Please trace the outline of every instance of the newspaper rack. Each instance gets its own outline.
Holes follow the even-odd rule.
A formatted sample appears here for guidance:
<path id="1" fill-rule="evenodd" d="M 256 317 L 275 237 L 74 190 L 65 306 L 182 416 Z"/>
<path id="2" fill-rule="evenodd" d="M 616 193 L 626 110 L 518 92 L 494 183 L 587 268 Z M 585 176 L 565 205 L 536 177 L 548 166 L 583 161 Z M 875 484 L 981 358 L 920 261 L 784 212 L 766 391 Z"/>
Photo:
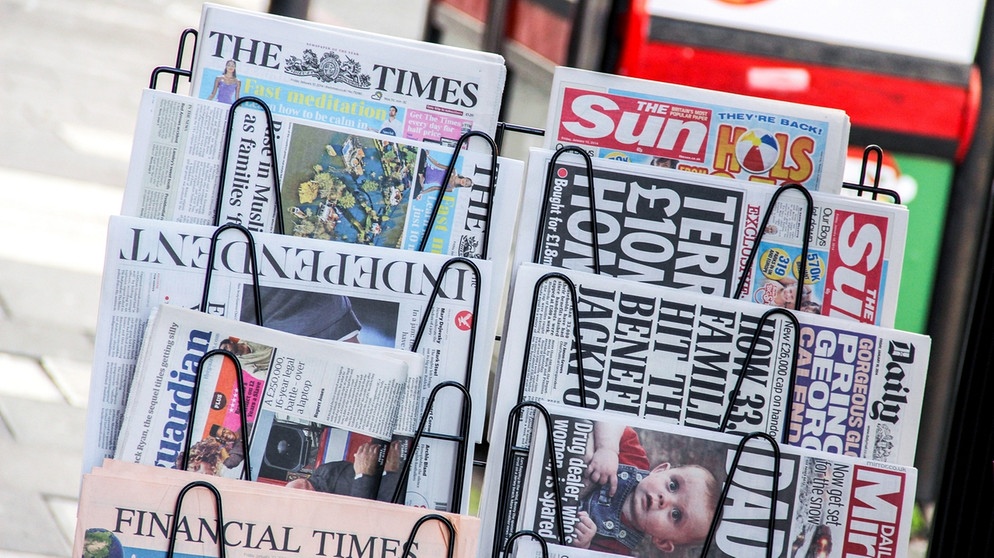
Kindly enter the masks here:
<path id="1" fill-rule="evenodd" d="M 762 438 L 771 444 L 774 462 L 771 480 L 772 484 L 771 488 L 770 507 L 767 526 L 766 558 L 773 558 L 773 541 L 775 529 L 776 507 L 776 496 L 779 486 L 780 464 L 781 455 L 779 445 L 772 437 L 765 433 L 755 432 L 744 437 L 739 443 L 734 454 L 730 468 L 715 510 L 709 530 L 700 554 L 700 558 L 705 558 L 713 543 L 722 517 L 722 510 L 727 499 L 729 490 L 731 486 L 731 480 L 738 467 L 739 460 L 746 445 L 752 438 Z"/>
<path id="2" fill-rule="evenodd" d="M 517 539 L 527 536 L 533 538 L 540 546 L 541 554 L 541 558 L 548 558 L 549 554 L 548 548 L 548 544 L 543 537 L 533 530 L 520 530 L 517 531 L 509 537 L 503 549 L 504 556 L 509 556 Z M 492 558 L 499 558 L 496 554 Z"/>
<path id="3" fill-rule="evenodd" d="M 200 389 L 201 370 L 204 363 L 215 356 L 219 356 L 230 359 L 234 365 L 236 372 L 235 376 L 238 393 L 238 405 L 240 425 L 240 443 L 243 455 L 243 462 L 242 477 L 246 480 L 251 480 L 250 455 L 248 441 L 247 411 L 245 405 L 245 390 L 241 364 L 237 357 L 230 351 L 222 349 L 215 349 L 206 352 L 198 361 L 195 368 L 196 376 L 193 386 L 188 422 L 192 429 L 196 414 L 196 403 L 199 399 Z M 179 469 L 188 470 L 189 463 L 192 446 L 192 433 L 188 431 L 184 441 L 184 446 Z"/>
<path id="4" fill-rule="evenodd" d="M 457 457 L 455 469 L 453 473 L 452 502 L 461 502 L 464 488 L 464 479 L 467 456 L 472 400 L 467 388 L 458 382 L 447 381 L 437 384 L 431 391 L 424 410 L 400 472 L 400 480 L 390 501 L 395 504 L 402 504 L 402 496 L 406 491 L 407 481 L 413 461 L 412 457 L 423 437 L 440 440 L 457 442 Z M 438 392 L 447 387 L 452 387 L 457 389 L 463 394 L 464 400 L 460 414 L 459 433 L 455 435 L 430 432 L 425 431 L 428 418 L 433 409 L 435 400 Z"/>
<path id="5" fill-rule="evenodd" d="M 176 60 L 174 66 L 160 66 L 155 68 L 151 75 L 149 88 L 156 89 L 158 75 L 162 73 L 168 73 L 173 75 L 173 80 L 171 90 L 172 94 L 178 91 L 179 78 L 184 77 L 189 80 L 192 76 L 192 70 L 182 68 L 182 63 L 185 56 L 185 50 L 188 39 L 193 37 L 193 51 L 195 54 L 198 37 L 198 30 L 191 28 L 186 28 L 180 35 L 178 43 Z"/>
<path id="6" fill-rule="evenodd" d="M 487 259 L 491 226 L 492 205 L 495 194 L 498 148 L 493 138 L 484 132 L 472 130 L 463 134 L 456 143 L 450 162 L 446 169 L 438 194 L 434 200 L 425 231 L 421 239 L 417 250 L 423 253 L 434 228 L 438 214 L 442 204 L 442 198 L 447 191 L 454 172 L 456 160 L 465 144 L 473 137 L 478 137 L 484 139 L 490 148 L 491 156 L 490 161 L 487 210 L 484 221 L 486 229 L 484 233 L 480 259 Z"/>
<path id="7" fill-rule="evenodd" d="M 881 170 L 883 165 L 883 151 L 878 145 L 872 144 L 864 148 L 861 165 L 860 175 L 858 183 L 843 182 L 842 189 L 849 189 L 857 192 L 858 197 L 862 197 L 862 193 L 872 193 L 871 199 L 876 201 L 879 194 L 887 195 L 892 198 L 894 203 L 898 205 L 902 203 L 899 193 L 893 190 L 879 187 Z M 868 165 L 869 153 L 875 154 L 876 158 L 875 170 L 872 184 L 866 186 L 865 182 Z"/>
<path id="8" fill-rule="evenodd" d="M 179 518 L 184 497 L 190 490 L 200 487 L 208 489 L 211 493 L 214 499 L 215 513 L 220 530 L 224 525 L 222 510 L 222 499 L 220 494 L 216 487 L 207 481 L 198 480 L 185 485 L 180 491 L 176 499 L 173 517 L 174 519 L 171 523 L 168 538 L 168 546 L 165 554 L 166 558 L 173 558 L 175 554 L 175 546 L 179 528 Z M 218 540 L 218 558 L 225 558 L 226 554 L 225 548 L 224 537 L 219 535 Z"/>
<path id="9" fill-rule="evenodd" d="M 203 292 L 200 307 L 201 312 L 208 312 L 209 305 L 208 300 L 216 252 L 217 240 L 223 232 L 232 229 L 239 231 L 246 237 L 251 267 L 253 294 L 256 312 L 256 325 L 264 326 L 261 310 L 261 294 L 258 268 L 254 238 L 251 232 L 245 227 L 236 223 L 228 223 L 218 227 L 212 236 L 206 268 Z"/>
<path id="10" fill-rule="evenodd" d="M 600 250 L 598 238 L 599 230 L 595 200 L 593 189 L 594 177 L 592 159 L 587 152 L 575 146 L 565 146 L 558 149 L 551 158 L 547 167 L 543 195 L 543 200 L 540 215 L 540 220 L 544 220 L 549 211 L 549 202 L 553 185 L 552 171 L 559 157 L 567 152 L 577 153 L 583 157 L 588 184 L 587 195 L 589 202 L 589 208 L 591 227 L 592 273 L 600 275 Z M 542 243 L 540 236 L 536 241 L 535 251 L 532 256 L 532 262 L 537 263 L 541 262 L 540 248 Z"/>
<path id="11" fill-rule="evenodd" d="M 262 99 L 252 96 L 244 96 L 236 100 L 229 108 L 223 146 L 221 163 L 214 214 L 214 226 L 220 225 L 221 213 L 225 181 L 228 173 L 229 157 L 234 119 L 237 109 L 246 103 L 254 103 L 260 105 L 265 115 L 266 129 L 266 137 L 270 144 L 269 154 L 272 178 L 276 221 L 275 226 L 275 232 L 279 234 L 285 233 L 278 163 L 276 155 L 276 139 L 272 113 L 269 107 Z"/>
<path id="12" fill-rule="evenodd" d="M 400 558 L 405 558 L 412 556 L 411 549 L 414 545 L 418 533 L 422 525 L 429 521 L 436 521 L 442 524 L 448 535 L 448 541 L 446 544 L 446 558 L 452 558 L 454 554 L 455 529 L 450 520 L 447 518 L 438 514 L 427 514 L 418 519 L 413 526 L 407 539 L 403 546 L 403 552 Z"/>

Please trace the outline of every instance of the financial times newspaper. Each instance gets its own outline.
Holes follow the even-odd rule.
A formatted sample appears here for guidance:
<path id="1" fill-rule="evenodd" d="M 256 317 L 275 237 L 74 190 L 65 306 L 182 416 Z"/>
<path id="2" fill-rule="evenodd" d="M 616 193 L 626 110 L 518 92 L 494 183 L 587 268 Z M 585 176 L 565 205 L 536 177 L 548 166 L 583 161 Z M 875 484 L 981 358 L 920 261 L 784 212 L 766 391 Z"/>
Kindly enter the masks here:
<path id="1" fill-rule="evenodd" d="M 122 215 L 213 225 L 219 207 L 218 223 L 238 223 L 255 232 L 275 232 L 276 208 L 273 197 L 275 175 L 281 182 L 284 232 L 289 235 L 413 250 L 420 249 L 433 207 L 442 193 L 438 214 L 425 245 L 425 251 L 467 257 L 482 257 L 488 234 L 487 258 L 505 262 L 509 256 L 511 237 L 493 232 L 514 229 L 520 199 L 523 162 L 498 157 L 496 178 L 492 176 L 492 153 L 482 139 L 470 138 L 468 146 L 484 150 L 462 150 L 443 193 L 443 177 L 452 160 L 452 149 L 364 130 L 349 129 L 291 117 L 274 117 L 275 153 L 268 137 L 264 112 L 253 103 L 242 105 L 233 116 L 227 174 L 220 206 L 217 198 L 229 105 L 155 90 L 145 90 L 140 104 L 129 173 L 122 206 Z"/>
<path id="2" fill-rule="evenodd" d="M 170 529 L 175 526 L 177 534 L 175 551 L 177 556 L 198 557 L 218 556 L 219 531 L 223 534 L 226 555 L 235 558 L 289 558 L 301 556 L 401 556 L 415 526 L 431 511 L 336 495 L 322 494 L 224 478 L 209 479 L 222 500 L 223 524 L 219 527 L 212 494 L 207 488 L 188 489 L 177 517 L 173 517 L 176 501 L 182 490 L 190 483 L 204 477 L 180 471 L 109 461 L 83 477 L 75 533 L 73 555 L 86 558 L 111 557 L 161 558 L 167 552 Z M 453 525 L 453 539 L 437 520 L 425 520 L 413 542 L 416 555 L 445 557 L 449 548 L 455 558 L 474 557 L 480 528 L 479 520 L 471 516 L 442 513 L 438 514 Z"/>
<path id="3" fill-rule="evenodd" d="M 557 67 L 554 76 L 544 146 L 552 150 L 567 145 L 581 147 L 595 157 L 621 160 L 767 184 L 798 183 L 811 190 L 837 194 L 841 190 L 850 126 L 849 118 L 843 111 L 563 67 Z"/>
<path id="4" fill-rule="evenodd" d="M 771 209 L 774 188 L 748 188 L 738 182 L 664 169 L 593 160 L 593 189 L 599 229 L 600 271 L 605 275 L 736 298 L 740 277 L 746 272 L 741 298 L 768 305 L 796 308 L 799 300 L 800 310 L 887 327 L 894 326 L 907 231 L 907 209 L 900 205 L 811 192 L 809 247 L 803 284 L 800 279 L 804 229 L 809 207 L 800 189 L 785 189 Z M 551 152 L 533 149 L 528 166 L 524 198 L 535 201 L 523 207 L 515 255 L 516 260 L 580 270 L 593 271 L 589 180 L 580 155 L 565 153 L 557 157 L 548 194 L 545 187 Z M 763 217 L 768 211 L 771 217 L 762 232 Z M 745 270 L 752 253 L 751 268 Z"/>
<path id="5" fill-rule="evenodd" d="M 317 490 L 365 498 L 376 498 L 381 478 L 393 480 L 399 472 L 384 467 L 388 443 L 396 431 L 408 380 L 420 384 L 424 358 L 417 353 L 304 337 L 175 306 L 163 305 L 154 310 L 144 335 L 115 456 L 118 460 L 169 468 L 182 468 L 184 445 L 188 439 L 191 447 L 186 469 L 211 475 L 241 478 L 246 464 L 242 440 L 248 443 L 252 480 L 296 486 L 306 482 Z M 228 351 L 237 358 L 240 370 L 231 359 L 216 354 L 199 365 L 205 354 L 218 349 Z M 242 431 L 240 407 L 244 404 L 246 431 Z"/>
<path id="6" fill-rule="evenodd" d="M 451 145 L 471 129 L 495 135 L 506 73 L 502 56 L 390 37 L 206 3 L 202 11 L 197 49 L 192 68 L 191 96 L 229 104 L 246 95 L 261 98 L 277 116 L 292 116 L 343 127 L 391 134 L 402 138 Z"/>
<path id="7" fill-rule="evenodd" d="M 425 358 L 425 371 L 419 402 L 422 408 L 432 387 L 445 380 L 467 383 L 473 399 L 484 402 L 495 335 L 489 261 L 474 261 L 481 274 L 478 284 L 470 268 L 462 263 L 449 264 L 447 273 L 440 274 L 450 259 L 443 256 L 259 233 L 255 237 L 264 326 L 301 335 L 410 350 L 424 317 L 433 286 L 441 280 L 441 291 L 427 320 L 418 350 Z M 115 216 L 110 220 L 96 341 L 83 463 L 85 471 L 112 455 L 122 421 L 144 328 L 153 307 L 164 303 L 190 308 L 200 307 L 213 227 Z M 206 311 L 241 321 L 256 321 L 248 242 L 233 230 L 219 236 Z M 435 429 L 457 428 L 457 416 L 440 412 L 434 416 Z M 477 441 L 482 433 L 483 405 L 476 405 L 470 438 Z M 462 398 L 443 392 L 437 403 L 444 409 L 458 409 Z M 468 381 L 465 376 L 470 354 L 473 359 Z M 479 310 L 474 316 L 474 300 L 479 293 Z M 475 332 L 475 346 L 470 353 L 470 341 Z"/>
<path id="8" fill-rule="evenodd" d="M 716 431 L 721 427 L 736 382 L 745 369 L 741 390 L 728 416 L 727 432 L 743 434 L 761 430 L 791 446 L 903 465 L 914 463 L 930 346 L 929 337 L 797 312 L 798 327 L 779 313 L 761 320 L 768 308 L 743 301 L 724 300 L 691 292 L 527 264 L 517 270 L 502 344 L 481 510 L 485 521 L 496 512 L 493 494 L 498 488 L 510 411 L 518 402 L 519 389 L 524 400 L 581 406 L 579 372 L 573 352 L 573 310 L 566 282 L 545 276 L 551 271 L 564 274 L 576 288 L 586 408 L 622 416 L 633 425 L 656 422 Z M 525 444 L 530 422 L 521 423 L 518 444 Z M 791 367 L 796 361 L 795 388 L 790 390 Z M 753 341 L 756 345 L 748 368 L 746 356 Z M 534 317 L 529 345 L 529 318 Z"/>
<path id="9" fill-rule="evenodd" d="M 917 474 L 916 469 L 783 446 L 778 463 L 768 441 L 754 438 L 743 447 L 735 472 L 729 473 L 740 439 L 734 436 L 653 423 L 631 423 L 617 417 L 560 406 L 551 406 L 554 453 L 548 453 L 544 429 L 536 429 L 537 438 L 530 453 L 530 474 L 523 498 L 522 527 L 535 530 L 552 545 L 554 556 L 602 556 L 609 554 L 652 556 L 699 556 L 714 512 L 720 507 L 721 519 L 707 557 L 765 556 L 770 503 L 776 505 L 772 538 L 772 557 L 817 556 L 836 558 L 855 556 L 907 556 Z M 554 458 L 558 468 L 562 517 L 568 545 L 560 547 L 554 528 L 557 515 L 550 464 Z M 621 442 L 614 467 L 598 464 L 595 451 L 615 451 Z M 679 517 L 678 528 L 652 520 L 653 516 Z M 610 498 L 610 483 L 591 473 L 600 470 L 618 485 Z M 723 485 L 729 484 L 726 500 L 719 500 Z M 774 494 L 774 465 L 780 465 Z"/>

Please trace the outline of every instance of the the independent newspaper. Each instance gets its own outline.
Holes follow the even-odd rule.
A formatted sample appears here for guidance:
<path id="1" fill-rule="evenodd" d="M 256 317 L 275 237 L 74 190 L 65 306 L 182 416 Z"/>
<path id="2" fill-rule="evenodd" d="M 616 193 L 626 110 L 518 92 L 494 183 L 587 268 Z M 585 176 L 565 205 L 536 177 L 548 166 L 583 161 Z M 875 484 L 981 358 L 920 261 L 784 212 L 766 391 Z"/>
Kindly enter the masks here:
<path id="1" fill-rule="evenodd" d="M 738 181 L 603 160 L 593 160 L 593 186 L 591 190 L 584 161 L 578 154 L 533 150 L 529 159 L 524 197 L 536 202 L 523 206 L 514 260 L 593 272 L 591 192 L 597 213 L 600 274 L 784 307 L 888 327 L 894 326 L 908 223 L 908 208 L 895 204 L 810 192 L 811 204 L 800 188 L 786 188 L 774 200 L 775 188 L 750 188 Z M 803 284 L 800 279 L 805 224 L 811 224 Z M 752 255 L 751 265 L 738 297 L 740 280 Z"/>
<path id="2" fill-rule="evenodd" d="M 573 316 L 578 318 L 580 360 L 587 408 L 625 417 L 632 424 L 659 422 L 718 432 L 727 413 L 726 432 L 744 434 L 760 430 L 791 446 L 903 465 L 914 463 L 930 347 L 927 336 L 792 311 L 797 327 L 782 310 L 680 290 L 525 263 L 517 271 L 502 341 L 500 362 L 491 417 L 490 444 L 480 512 L 485 521 L 493 519 L 508 428 L 518 424 L 519 437 L 511 443 L 526 444 L 531 428 L 531 414 L 514 424 L 507 415 L 522 400 L 577 406 L 583 404 L 573 342 Z M 730 412 L 728 407 L 735 384 L 742 377 L 741 389 Z M 578 312 L 574 315 L 569 284 L 576 290 Z M 522 463 L 507 474 L 520 474 Z M 747 368 L 746 359 L 751 347 L 754 352 Z"/>
<path id="3" fill-rule="evenodd" d="M 485 401 L 495 334 L 491 291 L 490 262 L 479 260 L 452 260 L 446 256 L 260 233 L 254 234 L 264 326 L 321 339 L 352 340 L 371 345 L 417 351 L 425 357 L 425 375 L 419 394 L 419 415 L 432 388 L 442 381 L 455 381 L 466 386 L 475 401 Z M 187 308 L 201 308 L 214 227 L 114 216 L 110 220 L 96 336 L 83 465 L 85 472 L 112 454 L 121 426 L 144 328 L 153 307 L 166 303 Z M 256 317 L 249 242 L 234 229 L 219 234 L 205 311 L 241 321 L 254 322 Z M 458 428 L 458 417 L 448 413 L 434 414 L 435 431 Z M 469 438 L 477 441 L 482 434 L 483 405 L 475 405 Z M 436 404 L 448 409 L 460 408 L 462 396 L 441 392 Z M 436 283 L 442 284 L 427 319 L 428 303 Z M 415 336 L 423 325 L 419 344 L 414 348 Z"/>
<path id="4" fill-rule="evenodd" d="M 506 74 L 504 59 L 500 55 L 369 33 L 208 3 L 203 6 L 191 79 L 191 96 L 230 104 L 236 97 L 253 96 L 267 102 L 274 115 L 297 117 L 354 129 L 389 133 L 401 138 L 452 145 L 465 133 L 473 129 L 495 136 Z"/>
<path id="5" fill-rule="evenodd" d="M 779 462 L 768 439 L 749 439 L 740 452 L 736 470 L 731 469 L 741 437 L 655 423 L 632 423 L 616 416 L 561 406 L 550 406 L 554 451 L 549 453 L 545 429 L 536 429 L 536 439 L 529 454 L 530 476 L 524 490 L 522 527 L 535 530 L 550 544 L 550 556 L 597 556 L 653 552 L 686 552 L 685 556 L 699 556 L 716 509 L 720 512 L 720 520 L 707 557 L 765 557 L 769 538 L 774 557 L 813 556 L 836 558 L 859 556 L 907 556 L 917 475 L 916 469 L 791 447 L 780 447 Z M 609 485 L 592 481 L 588 473 L 594 448 L 608 448 L 615 437 L 623 440 L 615 475 L 618 489 L 608 498 Z M 611 512 L 623 510 L 620 517 L 639 518 L 678 514 L 682 522 L 680 532 L 646 523 L 643 531 L 626 523 L 612 525 Z M 554 527 L 557 517 L 551 470 L 552 458 L 558 467 L 563 524 L 568 546 L 560 546 Z M 584 520 L 599 530 L 591 539 L 576 528 Z M 772 503 L 775 509 L 772 534 L 767 529 Z M 728 484 L 726 500 L 720 501 L 721 488 Z M 517 556 L 532 556 L 531 552 L 519 552 Z M 588 545 L 585 551 L 573 547 Z"/>
<path id="6" fill-rule="evenodd" d="M 248 442 L 249 479 L 277 484 L 319 478 L 311 484 L 317 489 L 355 497 L 376 498 L 382 480 L 394 480 L 399 471 L 385 468 L 386 449 L 397 428 L 401 403 L 409 382 L 420 382 L 425 360 L 419 353 L 305 337 L 176 306 L 161 305 L 154 310 L 144 334 L 115 455 L 117 460 L 169 468 L 181 468 L 185 444 L 190 446 L 187 469 L 211 475 L 241 478 L 246 464 L 243 441 Z M 232 359 L 211 351 L 228 350 L 237 360 L 240 371 Z M 240 407 L 244 405 L 247 432 L 242 430 Z"/>
<path id="7" fill-rule="evenodd" d="M 229 105 L 148 89 L 142 94 L 122 208 L 122 215 L 204 224 L 239 223 L 254 232 L 275 232 L 274 177 L 278 175 L 282 186 L 281 202 L 284 234 L 413 250 L 419 250 L 453 153 L 452 148 L 361 130 L 285 116 L 274 118 L 276 149 L 271 148 L 264 112 L 254 103 L 247 103 L 232 115 L 227 169 L 221 203 L 217 204 Z M 471 137 L 456 161 L 428 240 L 424 243 L 426 251 L 466 257 L 483 257 L 486 246 L 488 260 L 505 261 L 509 258 L 511 237 L 493 232 L 514 229 L 520 200 L 523 162 L 495 156 L 482 139 Z"/>
<path id="8" fill-rule="evenodd" d="M 553 79 L 544 146 L 550 150 L 572 145 L 587 151 L 591 156 L 768 184 L 797 183 L 813 191 L 838 194 L 841 190 L 851 122 L 844 111 L 564 67 L 557 67 Z"/>
<path id="9" fill-rule="evenodd" d="M 218 519 L 212 493 L 207 487 L 186 487 L 204 477 L 187 472 L 109 461 L 83 476 L 75 531 L 73 556 L 162 557 L 167 551 L 170 532 L 176 530 L 176 555 L 195 557 L 218 556 L 218 544 L 223 538 L 225 555 L 235 558 L 289 558 L 301 556 L 400 556 L 419 522 L 412 550 L 415 555 L 445 556 L 451 548 L 453 558 L 474 557 L 478 544 L 479 520 L 470 516 L 436 512 L 411 507 L 222 478 L 208 479 L 221 498 L 223 518 Z M 177 498 L 186 489 L 178 515 L 174 515 Z M 438 517 L 453 525 L 452 538 Z"/>

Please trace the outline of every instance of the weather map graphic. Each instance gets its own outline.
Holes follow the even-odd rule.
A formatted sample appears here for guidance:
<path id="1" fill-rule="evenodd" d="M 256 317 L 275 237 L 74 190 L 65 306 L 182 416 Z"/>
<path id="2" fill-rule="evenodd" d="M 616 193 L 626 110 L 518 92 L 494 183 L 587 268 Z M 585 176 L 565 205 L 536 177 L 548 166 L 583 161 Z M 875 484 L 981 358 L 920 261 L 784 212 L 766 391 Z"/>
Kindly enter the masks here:
<path id="1" fill-rule="evenodd" d="M 736 142 L 735 153 L 741 167 L 748 172 L 754 174 L 766 173 L 779 161 L 780 147 L 774 135 L 765 130 L 757 129 L 751 129 L 743 133 Z"/>

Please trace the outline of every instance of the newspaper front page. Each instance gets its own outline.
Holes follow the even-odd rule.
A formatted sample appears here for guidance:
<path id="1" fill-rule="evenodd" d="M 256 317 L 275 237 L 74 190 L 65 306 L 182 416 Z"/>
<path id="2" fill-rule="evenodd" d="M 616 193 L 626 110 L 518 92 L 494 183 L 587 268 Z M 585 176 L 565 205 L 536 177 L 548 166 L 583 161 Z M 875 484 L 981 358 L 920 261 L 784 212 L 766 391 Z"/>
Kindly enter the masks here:
<path id="1" fill-rule="evenodd" d="M 849 118 L 843 111 L 563 67 L 556 67 L 543 146 L 550 150 L 573 145 L 587 151 L 591 156 L 767 184 L 799 183 L 812 191 L 838 194 L 841 190 L 850 126 Z"/>
<path id="2" fill-rule="evenodd" d="M 441 281 L 441 290 L 426 321 L 417 351 L 425 357 L 425 372 L 419 399 L 421 409 L 433 386 L 451 380 L 466 385 L 475 400 L 485 401 L 495 334 L 490 262 L 472 261 L 481 276 L 477 282 L 471 267 L 443 256 L 257 233 L 255 238 L 264 326 L 301 335 L 411 350 L 435 284 Z M 189 308 L 200 308 L 213 227 L 114 216 L 110 220 L 89 403 L 84 458 L 84 471 L 112 456 L 121 425 L 144 328 L 153 307 L 163 303 Z M 233 230 L 219 236 L 206 311 L 233 319 L 254 322 L 256 318 L 248 242 Z M 476 405 L 469 438 L 477 441 L 482 433 L 484 405 Z M 458 417 L 441 412 L 434 417 L 435 429 L 458 429 Z M 438 395 L 440 408 L 459 408 L 462 398 L 446 393 Z"/>
<path id="3" fill-rule="evenodd" d="M 424 359 L 419 354 L 342 342 L 312 339 L 175 306 L 161 305 L 152 312 L 137 362 L 115 459 L 168 468 L 181 468 L 184 444 L 188 438 L 191 446 L 187 469 L 215 476 L 242 478 L 244 466 L 243 439 L 248 443 L 252 480 L 299 485 L 307 482 L 317 490 L 375 499 L 382 479 L 393 479 L 399 470 L 384 470 L 387 446 L 397 427 L 402 397 L 407 391 L 407 381 L 420 383 Z M 235 356 L 241 369 L 230 359 L 216 355 L 198 365 L 207 352 L 221 349 Z M 241 429 L 240 406 L 244 403 L 247 432 Z M 239 390 L 239 375 L 245 392 Z"/>
<path id="4" fill-rule="evenodd" d="M 553 556 L 602 556 L 606 554 L 652 556 L 700 556 L 712 517 L 720 505 L 721 519 L 707 557 L 765 557 L 771 504 L 775 507 L 772 541 L 772 557 L 815 556 L 834 558 L 861 556 L 907 556 L 917 474 L 912 468 L 782 446 L 778 463 L 768 440 L 751 439 L 742 450 L 735 473 L 729 473 L 740 437 L 654 423 L 632 423 L 610 415 L 551 405 L 555 453 L 548 453 L 543 430 L 535 429 L 538 436 L 530 454 L 530 474 L 523 498 L 522 528 L 534 529 L 552 545 Z M 558 468 L 563 521 L 568 546 L 560 547 L 553 528 L 557 516 L 550 465 L 554 458 Z M 614 466 L 605 466 L 597 459 L 597 452 L 617 451 Z M 719 500 L 723 485 L 730 485 L 725 501 Z M 774 465 L 780 466 L 774 494 Z"/>
<path id="5" fill-rule="evenodd" d="M 210 490 L 201 487 L 186 491 L 178 517 L 173 514 L 178 495 L 190 483 L 204 477 L 181 471 L 108 461 L 83 477 L 74 541 L 73 556 L 91 558 L 102 556 L 113 558 L 160 558 L 166 554 L 170 530 L 176 528 L 176 556 L 199 557 L 218 556 L 218 544 L 223 538 L 225 554 L 233 558 L 290 558 L 302 556 L 401 556 L 416 524 L 429 513 L 435 513 L 453 525 L 453 539 L 438 520 L 424 521 L 414 540 L 413 555 L 444 557 L 451 548 L 453 557 L 464 558 L 475 556 L 480 525 L 476 518 L 341 496 L 221 478 L 208 480 L 221 496 L 223 519 L 220 526 Z"/>
<path id="6" fill-rule="evenodd" d="M 593 199 L 596 210 L 601 274 L 732 298 L 737 297 L 740 277 L 747 273 L 740 298 L 768 305 L 795 308 L 799 300 L 800 310 L 887 327 L 894 326 L 904 254 L 908 212 L 904 206 L 812 192 L 811 207 L 800 190 L 786 189 L 771 208 L 775 189 L 747 188 L 740 183 L 700 175 L 594 159 Z M 532 150 L 528 166 L 524 199 L 541 201 L 523 207 L 514 260 L 593 272 L 591 187 L 580 155 L 565 153 L 556 158 L 554 169 L 548 170 L 554 155 L 550 151 Z M 803 284 L 800 280 L 805 224 L 811 224 Z M 553 179 L 546 194 L 546 176 L 551 171 Z M 762 228 L 767 211 L 771 217 Z"/>
<path id="7" fill-rule="evenodd" d="M 201 16 L 198 45 L 192 68 L 191 96 L 229 104 L 241 97 L 252 96 L 265 100 L 275 115 L 290 116 L 361 130 L 370 130 L 403 138 L 453 146 L 463 134 L 473 129 L 495 135 L 506 73 L 503 57 L 498 55 L 373 34 L 206 3 Z"/>
<path id="8" fill-rule="evenodd" d="M 452 149 L 364 130 L 357 130 L 285 116 L 274 119 L 276 148 L 271 147 L 263 111 L 250 102 L 235 112 L 218 223 L 239 223 L 254 232 L 275 232 L 276 208 L 273 197 L 275 176 L 280 177 L 284 232 L 291 235 L 413 250 L 420 249 L 433 207 L 442 193 L 438 215 L 424 248 L 428 252 L 480 258 L 489 235 L 488 259 L 506 262 L 510 253 L 510 237 L 492 232 L 514 229 L 520 200 L 523 162 L 499 157 L 492 177 L 492 151 L 467 149 L 460 152 L 445 192 L 441 192 L 445 173 L 452 160 Z M 153 90 L 143 91 L 122 209 L 122 215 L 203 224 L 214 224 L 229 105 Z M 470 137 L 469 148 L 483 147 L 484 140 Z"/>

